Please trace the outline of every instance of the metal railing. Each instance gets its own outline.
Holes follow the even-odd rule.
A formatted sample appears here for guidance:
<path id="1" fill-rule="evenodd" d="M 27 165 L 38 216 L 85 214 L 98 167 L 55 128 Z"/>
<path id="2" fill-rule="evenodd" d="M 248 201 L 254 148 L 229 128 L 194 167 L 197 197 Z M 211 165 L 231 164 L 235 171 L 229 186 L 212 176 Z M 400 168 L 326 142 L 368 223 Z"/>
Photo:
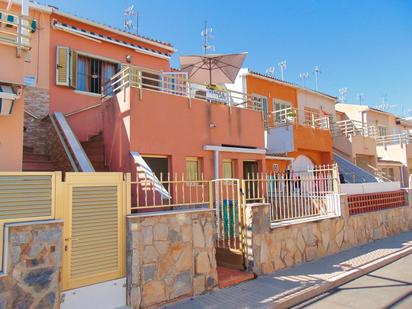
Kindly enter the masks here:
<path id="1" fill-rule="evenodd" d="M 185 175 L 171 174 L 169 173 L 165 175 L 161 173 L 158 178 L 155 174 L 150 176 L 145 173 L 137 173 L 136 180 L 131 181 L 132 199 L 132 211 L 148 209 L 179 209 L 183 207 L 188 208 L 206 207 L 213 208 L 212 181 L 204 179 L 202 174 L 198 180 L 188 180 Z M 159 185 L 166 190 L 168 194 L 164 194 L 158 189 Z"/>
<path id="2" fill-rule="evenodd" d="M 8 45 L 17 47 L 18 55 L 20 55 L 21 49 L 30 49 L 30 35 L 33 30 L 33 23 L 35 23 L 34 19 L 29 17 L 18 15 L 9 11 L 4 10 L 0 10 L 0 43 Z"/>
<path id="3" fill-rule="evenodd" d="M 410 131 L 406 131 L 401 133 L 396 134 L 381 136 L 377 136 L 376 139 L 377 145 L 380 146 L 392 145 L 401 144 L 408 144 L 412 143 L 412 134 Z"/>
<path id="4" fill-rule="evenodd" d="M 357 136 L 376 137 L 377 135 L 377 127 L 375 126 L 368 126 L 361 123 L 363 122 L 352 120 L 341 120 L 343 121 L 338 121 L 332 124 L 332 131 L 335 136 L 347 136 L 347 137 L 352 135 Z"/>
<path id="5" fill-rule="evenodd" d="M 320 166 L 300 172 L 285 171 L 284 173 L 278 173 L 258 174 L 248 175 L 245 181 L 245 193 L 246 203 L 254 203 L 259 202 L 271 204 L 271 219 L 272 223 L 325 215 L 336 214 L 340 214 L 339 203 L 335 203 L 338 192 L 339 179 L 337 165 L 326 165 Z"/>
<path id="6" fill-rule="evenodd" d="M 329 130 L 330 126 L 330 120 L 328 116 L 323 116 L 318 113 L 307 110 L 301 109 L 297 109 L 293 107 L 289 107 L 287 108 L 273 111 L 272 114 L 271 121 L 269 121 L 269 127 L 275 127 L 287 125 L 294 124 L 298 123 L 302 125 L 314 128 Z"/>
<path id="7" fill-rule="evenodd" d="M 136 88 L 140 90 L 140 96 L 142 96 L 142 89 L 147 89 L 175 95 L 186 97 L 190 99 L 197 99 L 204 100 L 211 103 L 218 103 L 227 105 L 230 107 L 236 107 L 254 110 L 258 111 L 262 111 L 262 106 L 253 101 L 253 97 L 245 93 L 230 90 L 217 86 L 208 86 L 190 82 L 186 74 L 182 74 L 182 72 L 163 72 L 135 66 L 126 66 L 109 80 L 103 84 L 101 93 L 103 99 L 111 96 L 128 87 Z"/>
<path id="8" fill-rule="evenodd" d="M 72 130 L 65 117 L 61 112 L 54 112 L 50 117 L 51 123 L 53 127 L 68 159 L 72 167 L 74 172 L 93 172 L 95 171 L 89 159 L 80 143 Z"/>

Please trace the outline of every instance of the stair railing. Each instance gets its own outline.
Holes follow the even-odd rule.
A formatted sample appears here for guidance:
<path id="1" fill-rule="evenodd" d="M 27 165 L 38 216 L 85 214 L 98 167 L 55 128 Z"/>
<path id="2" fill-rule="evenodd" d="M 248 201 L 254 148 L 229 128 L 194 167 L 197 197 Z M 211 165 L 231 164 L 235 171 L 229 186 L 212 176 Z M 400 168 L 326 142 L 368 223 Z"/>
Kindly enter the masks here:
<path id="1" fill-rule="evenodd" d="M 72 130 L 65 117 L 61 112 L 55 112 L 50 118 L 53 126 L 68 158 L 72 167 L 75 172 L 95 172 L 95 171 L 89 159 L 80 143 Z"/>

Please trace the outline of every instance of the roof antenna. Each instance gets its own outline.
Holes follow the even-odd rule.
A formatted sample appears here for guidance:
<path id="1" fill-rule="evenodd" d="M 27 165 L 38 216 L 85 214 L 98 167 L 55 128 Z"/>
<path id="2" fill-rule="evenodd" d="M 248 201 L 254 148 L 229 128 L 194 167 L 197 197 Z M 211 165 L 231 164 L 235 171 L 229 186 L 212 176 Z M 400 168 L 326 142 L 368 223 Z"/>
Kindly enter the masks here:
<path id="1" fill-rule="evenodd" d="M 284 71 L 285 71 L 287 67 L 287 63 L 286 60 L 284 60 L 278 63 L 279 68 L 280 66 L 281 74 L 281 79 L 283 82 L 284 78 Z"/>
<path id="2" fill-rule="evenodd" d="M 316 66 L 314 70 L 315 80 L 315 90 L 318 91 L 319 89 L 318 84 L 319 78 L 319 76 L 322 72 L 319 66 Z"/>
<path id="3" fill-rule="evenodd" d="M 267 75 L 274 78 L 275 76 L 275 67 L 271 66 L 272 67 L 268 67 L 266 70 L 266 75 Z"/>
<path id="4" fill-rule="evenodd" d="M 299 75 L 299 79 L 302 80 L 303 84 L 304 89 L 306 86 L 306 81 L 309 77 L 309 73 L 307 72 L 303 72 L 305 73 L 300 73 Z"/>
<path id="5" fill-rule="evenodd" d="M 362 105 L 363 100 L 364 96 L 364 93 L 358 93 L 357 96 L 359 103 L 359 105 Z"/>
<path id="6" fill-rule="evenodd" d="M 347 87 L 342 87 L 344 88 L 340 88 L 339 91 L 340 94 L 339 99 L 340 102 L 345 103 L 346 101 L 348 89 Z"/>
<path id="7" fill-rule="evenodd" d="M 210 28 L 207 27 L 207 21 L 205 21 L 204 25 L 204 29 L 201 33 L 202 38 L 203 36 L 203 46 L 202 44 L 203 53 L 206 54 L 208 50 L 215 51 L 215 46 L 209 44 L 209 40 L 215 39 L 213 38 L 215 37 L 211 34 L 213 30 L 210 26 Z"/>
<path id="8" fill-rule="evenodd" d="M 130 31 L 134 28 L 133 23 L 133 17 L 137 18 L 136 19 L 136 35 L 138 34 L 139 26 L 139 16 L 138 12 L 134 10 L 134 5 L 131 5 L 131 6 L 124 10 L 123 14 L 124 22 L 124 30 L 128 32 L 132 32 Z"/>

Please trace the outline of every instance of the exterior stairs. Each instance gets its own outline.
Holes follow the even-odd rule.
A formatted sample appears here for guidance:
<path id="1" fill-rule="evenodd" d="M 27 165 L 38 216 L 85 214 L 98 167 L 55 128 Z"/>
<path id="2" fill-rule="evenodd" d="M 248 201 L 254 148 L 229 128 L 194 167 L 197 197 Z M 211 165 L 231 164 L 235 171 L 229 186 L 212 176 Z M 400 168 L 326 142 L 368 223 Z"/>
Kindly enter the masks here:
<path id="1" fill-rule="evenodd" d="M 56 169 L 55 162 L 51 160 L 50 156 L 49 155 L 39 154 L 34 153 L 32 148 L 28 147 L 24 147 L 23 152 L 23 171 L 55 171 Z"/>
<path id="2" fill-rule="evenodd" d="M 103 132 L 89 138 L 88 141 L 80 142 L 85 152 L 93 166 L 96 172 L 110 172 L 109 167 L 105 165 L 105 149 L 104 145 Z"/>
<path id="3" fill-rule="evenodd" d="M 339 172 L 343 177 L 345 183 L 365 183 L 378 182 L 378 178 L 369 172 L 361 168 L 350 161 L 344 158 L 340 155 L 334 152 L 334 160 L 338 166 Z"/>

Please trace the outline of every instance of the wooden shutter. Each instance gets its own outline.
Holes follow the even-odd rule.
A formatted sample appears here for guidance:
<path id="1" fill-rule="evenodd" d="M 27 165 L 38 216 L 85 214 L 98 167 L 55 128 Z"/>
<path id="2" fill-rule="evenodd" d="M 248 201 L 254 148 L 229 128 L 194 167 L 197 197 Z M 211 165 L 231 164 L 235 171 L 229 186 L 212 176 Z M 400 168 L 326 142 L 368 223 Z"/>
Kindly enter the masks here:
<path id="1" fill-rule="evenodd" d="M 69 67 L 70 59 L 70 49 L 66 47 L 57 47 L 56 64 L 56 85 L 70 86 L 69 75 L 70 71 Z"/>
<path id="2" fill-rule="evenodd" d="M 70 86 L 75 89 L 77 88 L 77 56 L 78 56 L 77 52 L 76 52 L 72 50 L 70 54 Z"/>

